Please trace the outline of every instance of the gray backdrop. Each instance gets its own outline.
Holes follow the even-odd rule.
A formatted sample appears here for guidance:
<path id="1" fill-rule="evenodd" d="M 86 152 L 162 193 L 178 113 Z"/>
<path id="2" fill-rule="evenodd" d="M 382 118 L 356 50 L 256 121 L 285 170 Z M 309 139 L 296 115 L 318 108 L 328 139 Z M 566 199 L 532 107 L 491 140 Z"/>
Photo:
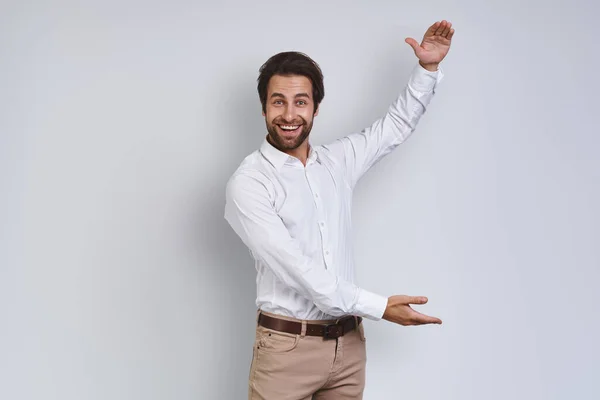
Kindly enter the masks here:
<path id="1" fill-rule="evenodd" d="M 600 347 L 598 314 L 600 177 L 597 64 L 600 60 L 595 20 L 600 8 L 591 1 L 486 1 L 279 2 L 125 1 L 4 1 L 0 9 L 0 236 L 0 398 L 8 400 L 245 399 L 253 336 L 255 275 L 250 255 L 223 219 L 225 182 L 243 158 L 258 147 L 266 134 L 255 85 L 259 67 L 272 53 L 299 49 L 314 58 L 324 69 L 326 94 L 311 137 L 316 145 L 362 129 L 380 116 L 403 87 L 417 59 L 403 39 L 409 35 L 420 41 L 426 28 L 436 20 L 449 19 L 456 29 L 453 46 L 443 66 L 447 76 L 413 136 L 367 174 L 355 192 L 354 217 L 359 285 L 382 294 L 428 295 L 430 303 L 416 309 L 443 319 L 442 326 L 403 327 L 385 322 L 366 321 L 368 360 L 366 399 L 597 399 Z"/>

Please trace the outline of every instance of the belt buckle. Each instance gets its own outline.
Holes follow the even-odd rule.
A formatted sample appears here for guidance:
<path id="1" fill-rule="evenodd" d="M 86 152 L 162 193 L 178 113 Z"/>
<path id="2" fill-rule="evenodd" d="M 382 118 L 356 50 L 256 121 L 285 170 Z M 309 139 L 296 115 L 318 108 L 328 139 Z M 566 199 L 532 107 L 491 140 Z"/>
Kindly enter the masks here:
<path id="1" fill-rule="evenodd" d="M 337 324 L 328 324 L 330 325 L 325 325 L 324 330 L 324 338 L 327 339 L 335 339 L 341 336 L 342 336 L 343 330 L 341 325 Z M 334 327 L 336 331 L 332 331 L 330 328 Z"/>

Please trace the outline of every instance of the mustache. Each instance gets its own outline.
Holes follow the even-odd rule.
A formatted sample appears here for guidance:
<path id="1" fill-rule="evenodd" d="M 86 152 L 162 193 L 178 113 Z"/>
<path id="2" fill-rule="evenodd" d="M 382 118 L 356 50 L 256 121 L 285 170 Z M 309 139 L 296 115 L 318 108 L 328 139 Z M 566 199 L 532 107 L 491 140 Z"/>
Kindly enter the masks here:
<path id="1" fill-rule="evenodd" d="M 279 117 L 272 121 L 273 124 L 284 125 L 303 125 L 307 122 L 305 120 L 301 119 L 299 121 L 295 121 L 291 122 L 285 120 Z"/>

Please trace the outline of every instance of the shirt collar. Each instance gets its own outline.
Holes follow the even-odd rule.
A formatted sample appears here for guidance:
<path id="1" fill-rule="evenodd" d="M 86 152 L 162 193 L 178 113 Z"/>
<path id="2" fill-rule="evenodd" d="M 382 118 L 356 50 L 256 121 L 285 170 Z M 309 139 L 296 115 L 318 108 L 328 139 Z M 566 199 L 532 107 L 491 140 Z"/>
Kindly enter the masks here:
<path id="1" fill-rule="evenodd" d="M 279 150 L 269 143 L 265 135 L 265 137 L 262 144 L 260 148 L 260 151 L 265 158 L 274 166 L 276 170 L 279 170 L 284 164 L 288 163 L 292 164 L 297 163 L 301 165 L 300 161 L 294 157 L 287 154 Z M 307 165 L 318 160 L 318 154 L 315 150 L 313 146 L 309 143 L 309 153 L 307 161 Z"/>

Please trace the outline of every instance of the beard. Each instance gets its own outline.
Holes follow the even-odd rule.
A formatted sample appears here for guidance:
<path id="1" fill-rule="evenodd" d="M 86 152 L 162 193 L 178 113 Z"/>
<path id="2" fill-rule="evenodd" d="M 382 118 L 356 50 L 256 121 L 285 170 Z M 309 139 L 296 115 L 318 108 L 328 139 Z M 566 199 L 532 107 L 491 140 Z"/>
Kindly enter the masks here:
<path id="1" fill-rule="evenodd" d="M 277 118 L 270 123 L 266 123 L 269 141 L 274 147 L 283 152 L 297 149 L 308 137 L 312 129 L 313 123 L 312 119 L 309 123 L 301 117 L 297 117 L 300 119 L 292 123 L 287 124 L 287 122 Z M 299 132 L 295 136 L 289 137 L 284 136 L 281 132 L 281 128 L 277 125 L 300 125 Z"/>

